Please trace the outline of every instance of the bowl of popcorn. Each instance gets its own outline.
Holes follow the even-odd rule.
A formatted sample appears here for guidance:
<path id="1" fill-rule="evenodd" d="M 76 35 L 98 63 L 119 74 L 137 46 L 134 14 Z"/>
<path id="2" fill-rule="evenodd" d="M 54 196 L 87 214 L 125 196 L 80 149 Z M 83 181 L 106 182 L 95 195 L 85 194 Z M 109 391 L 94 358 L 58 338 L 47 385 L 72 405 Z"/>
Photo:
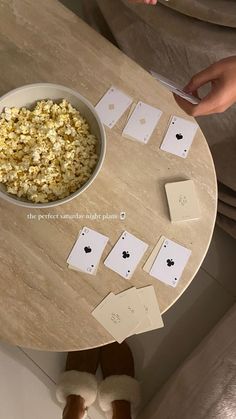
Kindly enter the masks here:
<path id="1" fill-rule="evenodd" d="M 106 146 L 106 140 L 104 128 L 93 106 L 82 96 L 72 89 L 59 85 L 47 83 L 39 83 L 21 87 L 11 91 L 0 98 L 0 196 L 9 202 L 25 207 L 36 208 L 46 208 L 56 206 L 67 202 L 77 197 L 90 186 L 98 174 L 104 161 Z"/>

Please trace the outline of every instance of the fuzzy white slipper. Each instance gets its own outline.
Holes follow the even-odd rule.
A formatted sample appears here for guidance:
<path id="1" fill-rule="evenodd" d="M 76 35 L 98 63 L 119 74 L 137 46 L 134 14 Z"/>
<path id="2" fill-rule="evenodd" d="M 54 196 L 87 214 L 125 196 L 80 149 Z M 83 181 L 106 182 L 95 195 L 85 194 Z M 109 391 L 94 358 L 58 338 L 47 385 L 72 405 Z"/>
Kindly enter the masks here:
<path id="1" fill-rule="evenodd" d="M 107 418 L 112 418 L 112 402 L 116 400 L 121 400 L 130 401 L 132 409 L 138 405 L 140 401 L 140 385 L 137 380 L 129 376 L 125 375 L 114 375 L 109 377 L 108 377 L 102 381 L 98 389 L 98 398 L 99 404 L 101 408 L 106 414 Z"/>
<path id="2" fill-rule="evenodd" d="M 62 374 L 57 385 L 56 390 L 56 396 L 58 401 L 65 406 L 66 402 L 66 398 L 70 395 L 76 395 L 80 396 L 85 399 L 85 403 L 86 409 L 93 404 L 97 397 L 98 386 L 96 376 L 92 374 L 85 372 L 81 372 L 74 370 L 70 370 L 72 371 L 67 371 Z"/>

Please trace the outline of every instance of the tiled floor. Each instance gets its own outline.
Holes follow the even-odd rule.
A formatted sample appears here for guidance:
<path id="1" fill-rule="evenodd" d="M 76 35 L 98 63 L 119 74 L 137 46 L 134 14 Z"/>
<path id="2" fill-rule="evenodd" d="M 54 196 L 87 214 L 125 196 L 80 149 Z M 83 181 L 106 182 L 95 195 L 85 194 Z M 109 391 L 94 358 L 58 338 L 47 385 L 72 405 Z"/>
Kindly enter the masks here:
<path id="1" fill-rule="evenodd" d="M 0 351 L 0 417 L 7 419 L 43 419 L 52 419 L 60 418 L 61 414 L 61 410 L 56 404 L 54 400 L 54 384 L 50 378 L 36 366 L 34 362 L 24 355 L 20 349 L 1 344 Z"/>
<path id="2" fill-rule="evenodd" d="M 143 405 L 145 405 L 155 392 L 194 348 L 235 301 L 236 289 L 235 273 L 232 262 L 236 253 L 236 242 L 216 227 L 211 246 L 202 267 L 189 288 L 178 301 L 164 316 L 165 329 L 129 338 L 129 342 L 134 354 L 136 365 L 136 374 L 143 387 Z M 59 376 L 64 367 L 66 354 L 60 353 L 48 353 L 10 347 L 4 344 L 0 344 L 0 386 L 1 390 L 0 407 L 0 417 L 6 419 L 30 419 L 34 418 L 55 419 L 61 417 L 61 408 L 56 405 L 54 396 L 55 386 Z M 92 419 L 103 419 L 96 406 L 91 410 L 90 415 Z"/>
<path id="3" fill-rule="evenodd" d="M 236 296 L 236 271 L 234 265 L 236 254 L 236 240 L 227 234 L 222 230 L 220 228 L 216 227 L 214 235 L 214 239 L 212 242 L 206 257 L 203 263 L 202 268 L 214 278 L 228 290 L 228 292 Z"/>
<path id="4" fill-rule="evenodd" d="M 19 348 L 0 343 L 0 418 L 9 419 L 61 419 L 62 415 L 62 409 L 57 403 L 55 397 L 55 380 L 57 380 L 59 372 L 63 368 L 64 364 L 65 355 L 58 354 L 40 353 L 36 351 L 31 352 L 31 358 Z M 104 417 L 95 404 L 89 411 L 89 416 L 93 419 L 104 419 Z"/>

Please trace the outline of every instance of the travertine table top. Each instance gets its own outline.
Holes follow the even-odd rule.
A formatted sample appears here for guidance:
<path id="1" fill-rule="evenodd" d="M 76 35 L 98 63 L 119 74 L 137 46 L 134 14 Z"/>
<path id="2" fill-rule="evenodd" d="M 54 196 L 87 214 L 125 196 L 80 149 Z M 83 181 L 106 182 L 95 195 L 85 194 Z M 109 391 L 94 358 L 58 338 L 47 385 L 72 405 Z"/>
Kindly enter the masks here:
<path id="1" fill-rule="evenodd" d="M 206 140 L 199 129 L 187 160 L 181 159 L 160 151 L 159 147 L 169 119 L 172 114 L 183 115 L 182 111 L 178 109 L 171 95 L 165 90 L 146 72 L 55 0 L 38 2 L 23 0 L 0 0 L 0 13 L 1 17 L 0 36 L 1 61 L 0 94 L 23 84 L 45 81 L 62 84 L 75 89 L 95 104 L 112 84 L 123 90 L 136 100 L 142 100 L 163 110 L 163 116 L 148 145 L 143 146 L 120 136 L 128 113 L 123 116 L 114 129 L 107 131 L 107 153 L 101 173 L 90 188 L 80 197 L 65 205 L 48 210 L 29 210 L 12 205 L 2 200 L 0 204 L 1 217 L 0 282 L 0 339 L 13 344 L 42 350 L 63 351 L 89 348 L 109 343 L 114 339 L 96 322 L 89 312 L 111 291 L 116 293 L 133 285 L 138 287 L 153 284 L 156 290 L 161 310 L 166 311 L 180 296 L 192 281 L 207 251 L 213 231 L 216 213 L 216 178 L 213 162 Z M 127 230 L 149 244 L 148 256 L 161 234 L 192 249 L 192 256 L 176 289 L 167 286 L 153 279 L 139 267 L 129 283 L 107 268 L 101 263 L 96 277 L 68 270 L 66 263 L 67 257 L 80 229 L 84 224 L 110 237 L 110 241 L 105 250 L 103 260 L 123 230 Z M 200 203 L 202 216 L 200 220 L 174 224 L 170 223 L 164 189 L 164 183 L 190 178 L 195 181 Z M 126 211 L 126 218 L 123 222 L 119 217 L 121 211 Z"/>

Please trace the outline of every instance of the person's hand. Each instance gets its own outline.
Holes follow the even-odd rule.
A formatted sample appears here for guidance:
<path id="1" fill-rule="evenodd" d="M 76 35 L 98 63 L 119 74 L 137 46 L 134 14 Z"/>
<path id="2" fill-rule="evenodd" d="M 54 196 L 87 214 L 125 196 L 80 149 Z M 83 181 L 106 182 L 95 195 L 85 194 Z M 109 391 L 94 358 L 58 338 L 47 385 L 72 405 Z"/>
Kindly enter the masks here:
<path id="1" fill-rule="evenodd" d="M 130 3 L 138 3 L 152 5 L 156 5 L 158 0 L 129 0 Z"/>
<path id="2" fill-rule="evenodd" d="M 184 91 L 198 97 L 198 89 L 208 83 L 211 82 L 211 90 L 209 94 L 203 98 L 198 105 L 193 105 L 185 100 L 175 95 L 174 96 L 177 103 L 186 113 L 194 117 L 204 115 L 208 115 L 216 113 L 222 113 L 236 102 L 236 56 L 221 60 L 195 75 L 184 89 Z"/>

